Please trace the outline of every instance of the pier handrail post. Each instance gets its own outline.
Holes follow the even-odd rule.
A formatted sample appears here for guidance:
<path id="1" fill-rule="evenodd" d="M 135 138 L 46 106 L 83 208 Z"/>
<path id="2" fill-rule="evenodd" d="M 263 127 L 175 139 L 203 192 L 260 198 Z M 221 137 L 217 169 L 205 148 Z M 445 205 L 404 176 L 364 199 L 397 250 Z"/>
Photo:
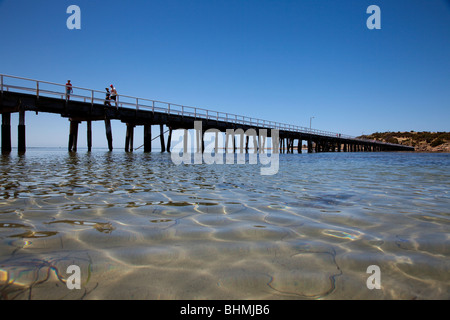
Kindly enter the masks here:
<path id="1" fill-rule="evenodd" d="M 95 105 L 94 104 L 94 90 L 91 90 L 91 106 Z"/>
<path id="2" fill-rule="evenodd" d="M 170 114 L 170 103 L 168 103 L 168 108 L 167 113 Z"/>
<path id="3" fill-rule="evenodd" d="M 139 110 L 139 102 L 137 97 L 136 100 L 136 110 Z"/>
<path id="4" fill-rule="evenodd" d="M 152 100 L 152 112 L 154 115 L 155 102 L 156 101 Z"/>
<path id="5" fill-rule="evenodd" d="M 206 117 L 207 121 L 209 118 L 208 114 L 208 110 L 206 110 Z"/>
<path id="6" fill-rule="evenodd" d="M 197 108 L 194 108 L 194 116 L 196 120 L 197 117 Z"/>
<path id="7" fill-rule="evenodd" d="M 38 100 L 39 98 L 39 81 L 36 81 L 36 94 Z"/>
<path id="8" fill-rule="evenodd" d="M 3 82 L 4 84 L 3 73 L 0 77 L 1 91 L 2 96 L 3 94 Z"/>

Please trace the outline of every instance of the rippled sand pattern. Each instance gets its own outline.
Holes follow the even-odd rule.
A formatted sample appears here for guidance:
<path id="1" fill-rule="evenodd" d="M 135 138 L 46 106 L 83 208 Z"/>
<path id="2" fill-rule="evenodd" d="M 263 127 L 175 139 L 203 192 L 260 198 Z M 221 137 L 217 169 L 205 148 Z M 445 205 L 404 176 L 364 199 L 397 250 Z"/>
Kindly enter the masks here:
<path id="1" fill-rule="evenodd" d="M 0 299 L 450 299 L 450 248 L 449 244 L 450 206 L 450 156 L 445 154 L 345 154 L 281 155 L 280 172 L 274 176 L 260 176 L 259 165 L 173 165 L 168 154 L 153 154 L 94 151 L 75 154 L 52 150 L 29 150 L 25 156 L 3 156 L 0 161 Z M 366 268 L 377 264 L 381 271 L 381 290 L 368 290 Z M 81 271 L 81 289 L 68 290 L 68 265 L 78 265 Z"/>

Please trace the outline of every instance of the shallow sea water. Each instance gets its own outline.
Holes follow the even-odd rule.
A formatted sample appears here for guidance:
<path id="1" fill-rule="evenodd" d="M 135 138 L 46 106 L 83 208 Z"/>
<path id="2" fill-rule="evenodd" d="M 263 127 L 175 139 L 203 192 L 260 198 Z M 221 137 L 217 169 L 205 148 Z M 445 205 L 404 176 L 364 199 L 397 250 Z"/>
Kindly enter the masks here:
<path id="1" fill-rule="evenodd" d="M 23 155 L 12 154 L 0 157 L 0 299 L 450 299 L 450 154 L 363 153 L 281 154 L 279 173 L 272 176 L 260 176 L 260 165 L 174 165 L 169 154 L 96 150 L 89 152 L 69 153 L 60 149 L 30 149 Z M 69 265 L 79 265 L 81 273 L 81 289 L 68 290 L 66 283 L 71 274 L 66 272 Z M 369 290 L 367 267 L 379 265 L 381 289 Z"/>

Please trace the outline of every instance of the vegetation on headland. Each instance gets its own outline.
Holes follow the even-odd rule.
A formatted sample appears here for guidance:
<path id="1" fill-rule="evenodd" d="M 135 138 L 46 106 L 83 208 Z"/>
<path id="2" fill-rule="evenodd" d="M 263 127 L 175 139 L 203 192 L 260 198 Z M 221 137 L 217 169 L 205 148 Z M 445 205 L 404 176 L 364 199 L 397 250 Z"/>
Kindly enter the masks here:
<path id="1" fill-rule="evenodd" d="M 416 151 L 421 152 L 450 152 L 450 132 L 419 132 L 412 131 L 408 132 L 385 132 L 381 133 L 377 132 L 369 135 L 363 135 L 358 138 L 367 139 L 381 141 L 385 142 L 405 145 L 414 147 Z"/>

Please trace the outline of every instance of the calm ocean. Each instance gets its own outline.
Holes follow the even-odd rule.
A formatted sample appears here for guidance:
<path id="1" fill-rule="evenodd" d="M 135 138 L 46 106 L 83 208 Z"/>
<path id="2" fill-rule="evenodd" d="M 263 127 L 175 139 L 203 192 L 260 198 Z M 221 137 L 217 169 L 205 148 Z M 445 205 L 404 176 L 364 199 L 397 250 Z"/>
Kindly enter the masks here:
<path id="1" fill-rule="evenodd" d="M 169 154 L 96 150 L 90 153 L 83 150 L 70 154 L 63 149 L 29 149 L 23 157 L 14 153 L 0 158 L 0 298 L 9 299 L 450 299 L 450 154 L 388 153 L 351 153 L 281 154 L 278 174 L 270 176 L 260 176 L 260 164 L 206 165 L 174 165 Z M 67 269 L 71 264 L 80 267 L 81 289 L 70 290 L 66 285 L 71 274 Z M 379 266 L 378 278 L 370 278 L 370 284 L 380 284 L 380 289 L 370 289 L 367 283 L 372 274 L 367 272 L 368 266 Z"/>

